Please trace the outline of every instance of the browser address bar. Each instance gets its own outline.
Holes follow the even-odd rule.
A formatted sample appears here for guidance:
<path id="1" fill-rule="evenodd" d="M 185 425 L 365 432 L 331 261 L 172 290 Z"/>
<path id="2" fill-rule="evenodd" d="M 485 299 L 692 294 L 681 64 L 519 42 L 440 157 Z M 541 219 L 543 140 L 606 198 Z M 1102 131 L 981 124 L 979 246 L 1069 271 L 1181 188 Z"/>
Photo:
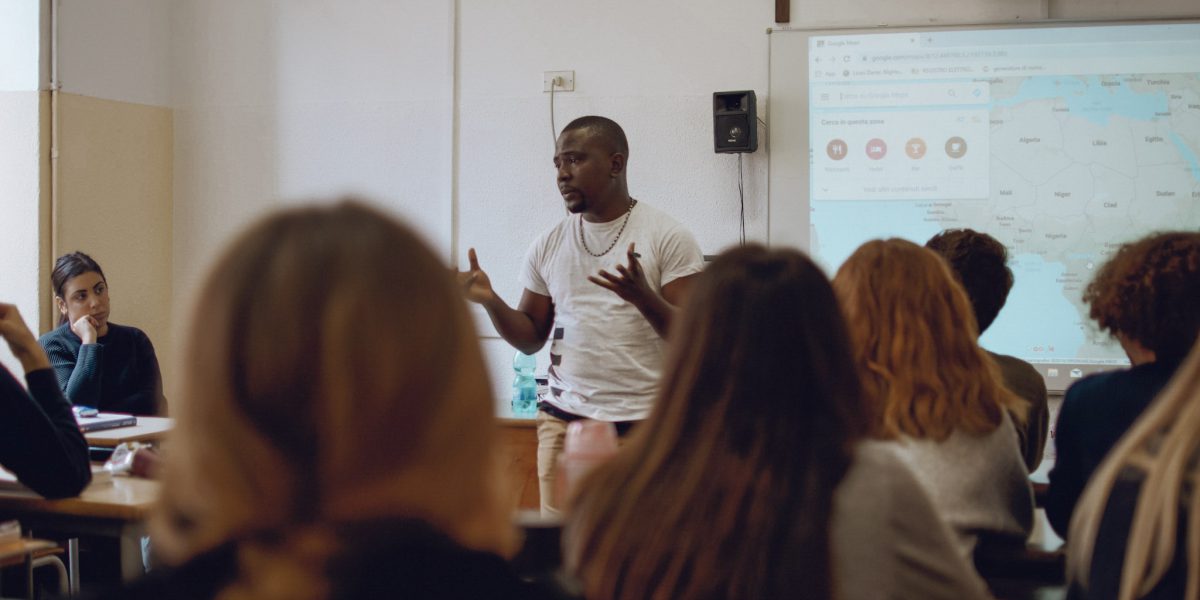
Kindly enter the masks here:
<path id="1" fill-rule="evenodd" d="M 858 85 L 824 85 L 815 87 L 810 102 L 812 108 L 887 107 L 943 105 L 964 105 L 987 104 L 990 100 L 988 84 L 981 82 L 937 82 L 939 83 Z"/>

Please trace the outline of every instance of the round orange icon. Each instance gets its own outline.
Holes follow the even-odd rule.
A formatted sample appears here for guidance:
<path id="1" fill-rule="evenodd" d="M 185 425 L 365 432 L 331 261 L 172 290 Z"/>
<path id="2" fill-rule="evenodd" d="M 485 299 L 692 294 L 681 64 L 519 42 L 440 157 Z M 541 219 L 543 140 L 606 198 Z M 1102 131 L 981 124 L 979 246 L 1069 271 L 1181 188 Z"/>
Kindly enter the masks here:
<path id="1" fill-rule="evenodd" d="M 963 138 L 958 136 L 955 136 L 948 139 L 945 144 L 945 149 L 946 153 L 950 158 L 957 159 L 963 157 L 967 151 L 967 144 Z"/>
<path id="2" fill-rule="evenodd" d="M 866 152 L 868 157 L 872 160 L 879 160 L 886 156 L 887 150 L 887 145 L 882 139 L 874 138 L 869 141 L 866 146 Z"/>
<path id="3" fill-rule="evenodd" d="M 833 160 L 837 161 L 845 158 L 848 152 L 848 147 L 845 141 L 838 139 L 832 139 L 827 145 L 826 151 L 828 156 Z"/>
<path id="4" fill-rule="evenodd" d="M 917 137 L 909 139 L 905 146 L 905 153 L 912 159 L 920 159 L 925 155 L 927 148 L 925 141 Z"/>

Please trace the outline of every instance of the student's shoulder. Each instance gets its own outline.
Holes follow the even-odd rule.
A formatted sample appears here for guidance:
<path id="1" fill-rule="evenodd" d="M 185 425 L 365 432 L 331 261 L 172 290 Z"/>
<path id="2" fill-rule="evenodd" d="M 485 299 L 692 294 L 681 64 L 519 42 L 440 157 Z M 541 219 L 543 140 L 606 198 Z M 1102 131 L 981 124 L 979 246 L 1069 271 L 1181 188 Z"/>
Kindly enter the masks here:
<path id="1" fill-rule="evenodd" d="M 643 224 L 643 226 L 648 226 L 657 230 L 674 232 L 675 231 L 686 232 L 688 231 L 676 217 L 665 211 L 645 202 L 639 201 L 635 207 L 634 216 L 638 218 Z"/>
<path id="2" fill-rule="evenodd" d="M 572 234 L 573 228 L 572 216 L 568 215 L 553 225 L 542 230 L 533 238 L 530 244 L 530 250 L 543 250 L 555 247 L 560 244 Z"/>
<path id="3" fill-rule="evenodd" d="M 1032 380 L 1036 380 L 1044 382 L 1039 371 L 1030 363 L 1022 359 L 1013 356 L 1000 354 L 988 351 L 988 355 L 996 362 L 1005 377 L 1015 377 Z"/>
<path id="4" fill-rule="evenodd" d="M 48 351 L 72 347 L 77 346 L 77 339 L 71 334 L 69 324 L 64 323 L 40 336 L 38 341 L 41 346 Z"/>
<path id="5" fill-rule="evenodd" d="M 695 255 L 696 260 L 702 260 L 698 242 L 690 230 L 679 221 L 669 214 L 652 206 L 646 205 L 638 227 L 650 241 L 654 245 L 667 253 L 674 254 Z M 643 208 L 643 204 L 639 202 L 637 208 Z"/>
<path id="6" fill-rule="evenodd" d="M 1129 378 L 1128 370 L 1117 370 L 1091 374 L 1070 385 L 1064 395 L 1062 411 L 1072 412 L 1085 405 L 1093 407 L 1106 403 L 1120 395 L 1119 390 L 1127 386 Z"/>
<path id="7" fill-rule="evenodd" d="M 853 453 L 853 461 L 845 477 L 843 482 L 853 488 L 854 495 L 861 496 L 862 501 L 874 503 L 889 503 L 904 499 L 904 495 L 920 488 L 903 448 L 898 442 L 869 440 L 858 443 Z"/>
<path id="8" fill-rule="evenodd" d="M 109 336 L 114 336 L 117 338 L 133 340 L 139 342 L 145 342 L 149 341 L 148 335 L 142 330 L 133 326 L 122 325 L 109 322 Z"/>

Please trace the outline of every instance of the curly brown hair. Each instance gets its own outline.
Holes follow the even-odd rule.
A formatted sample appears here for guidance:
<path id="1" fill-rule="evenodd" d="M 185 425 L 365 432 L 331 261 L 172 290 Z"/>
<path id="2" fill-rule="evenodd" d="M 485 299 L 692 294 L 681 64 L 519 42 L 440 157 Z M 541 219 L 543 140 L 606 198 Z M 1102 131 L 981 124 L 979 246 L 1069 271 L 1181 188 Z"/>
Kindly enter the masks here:
<path id="1" fill-rule="evenodd" d="M 1200 232 L 1161 232 L 1122 245 L 1098 271 L 1083 293 L 1083 301 L 1090 306 L 1089 316 L 1112 335 L 1128 338 L 1155 352 L 1157 359 L 1180 359 L 1186 355 L 1200 332 Z"/>

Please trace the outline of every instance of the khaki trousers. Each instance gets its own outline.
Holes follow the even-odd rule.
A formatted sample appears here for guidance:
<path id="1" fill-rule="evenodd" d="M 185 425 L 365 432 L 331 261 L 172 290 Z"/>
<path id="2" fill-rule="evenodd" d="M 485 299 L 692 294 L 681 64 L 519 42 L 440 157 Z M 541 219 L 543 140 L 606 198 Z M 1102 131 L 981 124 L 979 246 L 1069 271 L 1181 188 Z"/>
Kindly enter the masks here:
<path id="1" fill-rule="evenodd" d="M 541 513 L 543 517 L 555 517 L 562 516 L 559 508 L 561 500 L 555 497 L 555 482 L 558 458 L 563 451 L 567 422 L 550 415 L 543 411 L 538 411 L 536 418 L 538 444 L 537 461 Z"/>

